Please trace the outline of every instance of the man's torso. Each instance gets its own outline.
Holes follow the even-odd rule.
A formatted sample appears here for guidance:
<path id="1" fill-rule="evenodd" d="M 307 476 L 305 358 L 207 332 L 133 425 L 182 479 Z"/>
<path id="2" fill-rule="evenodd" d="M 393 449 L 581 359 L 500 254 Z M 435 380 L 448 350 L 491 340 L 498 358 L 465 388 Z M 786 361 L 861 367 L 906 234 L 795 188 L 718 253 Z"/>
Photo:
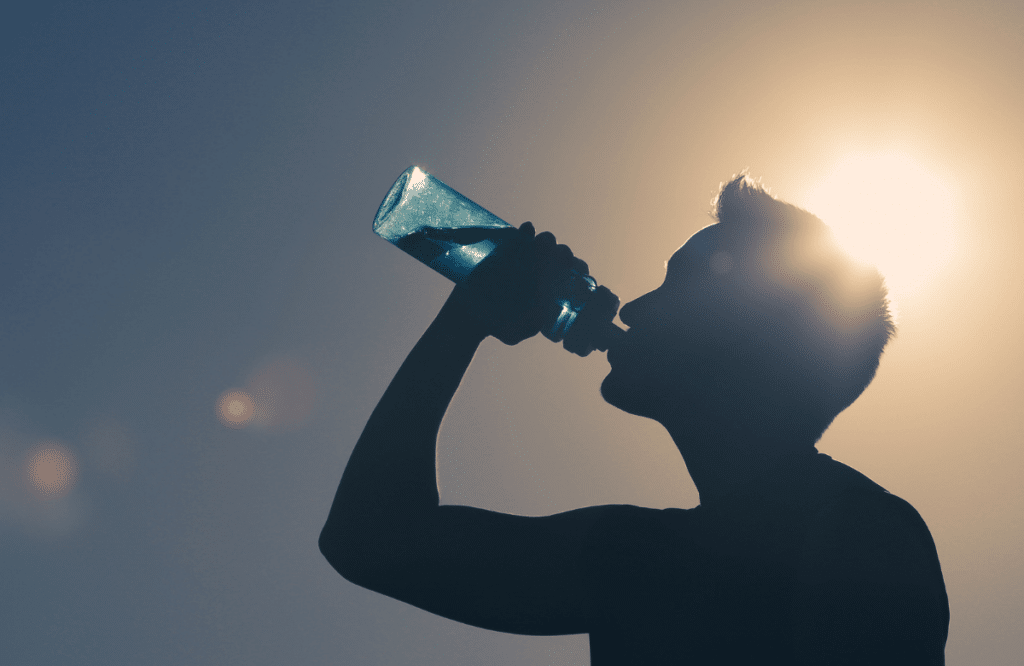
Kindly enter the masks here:
<path id="1" fill-rule="evenodd" d="M 600 584 L 603 621 L 590 632 L 592 664 L 797 663 L 806 637 L 808 592 L 821 576 L 844 576 L 830 568 L 844 566 L 844 536 L 856 530 L 883 531 L 893 527 L 856 525 L 859 515 L 893 514 L 900 529 L 912 530 L 923 553 L 930 552 L 934 561 L 921 561 L 920 567 L 934 569 L 927 582 L 937 607 L 946 601 L 937 559 L 928 530 L 909 504 L 887 492 L 857 472 L 820 454 L 795 456 L 763 484 L 741 490 L 722 501 L 687 510 L 650 511 L 597 537 L 593 575 Z M 885 562 L 867 562 L 858 574 L 884 588 L 888 573 Z"/>

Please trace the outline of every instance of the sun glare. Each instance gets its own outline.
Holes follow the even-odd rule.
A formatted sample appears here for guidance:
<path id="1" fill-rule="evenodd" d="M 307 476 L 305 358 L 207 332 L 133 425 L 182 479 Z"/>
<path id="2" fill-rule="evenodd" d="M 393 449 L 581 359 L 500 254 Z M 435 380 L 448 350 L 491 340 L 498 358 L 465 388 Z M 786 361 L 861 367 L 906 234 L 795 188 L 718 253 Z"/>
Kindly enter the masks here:
<path id="1" fill-rule="evenodd" d="M 899 300 L 918 291 L 951 259 L 956 248 L 954 228 L 955 198 L 950 183 L 945 182 L 908 154 L 892 152 L 851 154 L 836 162 L 810 190 L 801 204 L 831 226 L 839 242 L 857 259 L 877 266 L 885 277 L 893 299 Z"/>

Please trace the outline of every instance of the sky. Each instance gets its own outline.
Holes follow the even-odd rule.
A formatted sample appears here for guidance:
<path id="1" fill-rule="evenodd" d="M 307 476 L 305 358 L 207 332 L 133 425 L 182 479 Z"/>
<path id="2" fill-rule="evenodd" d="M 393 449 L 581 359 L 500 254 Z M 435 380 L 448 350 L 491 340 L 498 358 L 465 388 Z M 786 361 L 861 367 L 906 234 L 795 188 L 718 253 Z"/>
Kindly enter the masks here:
<path id="1" fill-rule="evenodd" d="M 346 460 L 377 399 L 452 287 L 450 283 L 370 232 L 375 211 L 398 174 L 416 164 L 507 221 L 550 231 L 587 261 L 595 278 L 627 302 L 658 286 L 669 254 L 703 225 L 719 185 L 744 169 L 777 195 L 845 228 L 888 272 L 900 325 L 872 386 L 825 433 L 818 450 L 856 468 L 918 508 L 935 537 L 952 608 L 947 664 L 1010 664 L 1024 652 L 1024 498 L 1018 478 L 1024 464 L 1021 156 L 1024 152 L 1024 9 L 1015 2 L 366 2 L 182 2 L 6 3 L 0 28 L 0 558 L 8 574 L 0 585 L 0 662 L 15 664 L 587 664 L 586 637 L 517 637 L 468 627 L 356 587 L 332 571 L 315 544 Z M 581 360 L 539 336 L 515 347 L 485 341 L 446 417 L 437 453 L 442 502 L 537 516 L 605 502 L 689 508 L 699 501 L 683 462 L 661 426 L 614 410 L 597 393 L 608 366 L 600 352 Z"/>

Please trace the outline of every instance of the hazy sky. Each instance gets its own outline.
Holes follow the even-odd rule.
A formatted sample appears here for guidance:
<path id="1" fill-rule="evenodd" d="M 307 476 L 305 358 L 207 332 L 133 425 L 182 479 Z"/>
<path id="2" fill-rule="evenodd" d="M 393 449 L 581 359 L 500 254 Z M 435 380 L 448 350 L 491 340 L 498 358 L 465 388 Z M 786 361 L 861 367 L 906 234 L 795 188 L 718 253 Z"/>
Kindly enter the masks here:
<path id="1" fill-rule="evenodd" d="M 25 665 L 586 664 L 585 637 L 523 638 L 466 627 L 350 585 L 321 558 L 315 542 L 351 448 L 385 385 L 450 291 L 450 283 L 370 233 L 373 215 L 393 180 L 416 163 L 511 223 L 529 220 L 569 244 L 625 303 L 658 285 L 671 252 L 701 227 L 719 183 L 745 168 L 780 197 L 822 213 L 872 202 L 876 212 L 861 215 L 870 247 L 895 247 L 900 331 L 871 387 L 826 433 L 818 449 L 860 470 L 919 509 L 936 541 L 952 605 L 948 664 L 1003 665 L 1024 655 L 1024 501 L 1019 474 L 1024 465 L 1021 157 L 1024 153 L 1024 11 L 1018 2 L 466 2 L 186 2 L 8 3 L 0 16 L 0 554 L 0 663 Z M 580 360 L 540 337 L 510 349 L 491 339 L 481 349 L 445 423 L 439 458 L 443 501 L 535 516 L 608 501 L 687 508 L 698 500 L 679 455 L 659 425 L 618 412 L 601 401 L 597 388 L 607 368 L 602 353 Z M 253 395 L 257 417 L 238 429 L 218 419 L 218 398 L 231 389 Z"/>

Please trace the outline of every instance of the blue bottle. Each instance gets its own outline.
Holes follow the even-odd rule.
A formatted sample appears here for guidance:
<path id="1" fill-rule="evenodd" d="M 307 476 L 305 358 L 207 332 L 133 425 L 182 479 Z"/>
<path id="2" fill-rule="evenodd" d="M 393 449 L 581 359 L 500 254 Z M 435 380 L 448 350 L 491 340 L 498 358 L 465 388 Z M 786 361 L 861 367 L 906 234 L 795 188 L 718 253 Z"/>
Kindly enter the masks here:
<path id="1" fill-rule="evenodd" d="M 518 230 L 416 166 L 411 166 L 401 174 L 382 202 L 373 223 L 374 232 L 457 284 L 467 283 L 476 269 L 504 243 L 518 236 Z M 542 326 L 541 333 L 554 342 L 562 342 L 565 349 L 584 357 L 595 349 L 605 351 L 622 330 L 612 323 L 620 301 L 611 291 L 598 285 L 592 277 L 573 270 L 568 270 L 552 287 L 553 301 L 545 310 L 551 314 Z"/>

